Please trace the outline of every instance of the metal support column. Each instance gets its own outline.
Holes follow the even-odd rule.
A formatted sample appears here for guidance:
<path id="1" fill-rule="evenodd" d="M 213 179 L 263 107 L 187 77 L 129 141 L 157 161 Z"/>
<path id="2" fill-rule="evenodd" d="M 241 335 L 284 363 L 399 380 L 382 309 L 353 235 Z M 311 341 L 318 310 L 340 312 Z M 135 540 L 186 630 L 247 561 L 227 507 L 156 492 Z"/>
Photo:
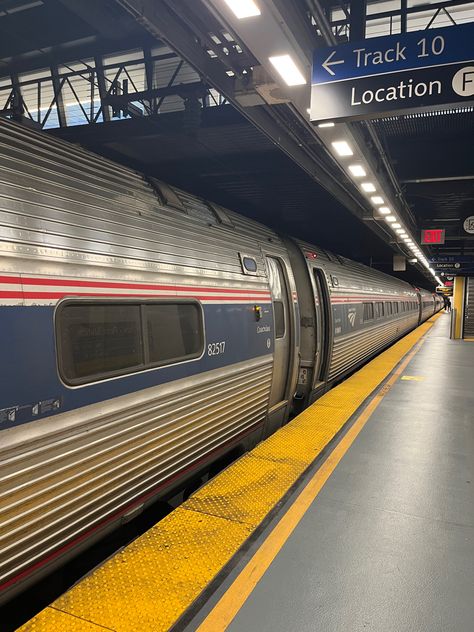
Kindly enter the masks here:
<path id="1" fill-rule="evenodd" d="M 108 95 L 107 87 L 103 64 L 103 58 L 97 55 L 94 59 L 98 87 L 101 104 L 101 109 L 104 122 L 107 122 L 111 120 L 111 111 L 110 106 L 106 105 L 105 100 Z"/>
<path id="2" fill-rule="evenodd" d="M 54 98 L 56 106 L 59 126 L 62 128 L 67 127 L 67 119 L 62 92 L 63 83 L 61 82 L 57 66 L 51 66 L 51 75 L 54 94 Z"/>
<path id="3" fill-rule="evenodd" d="M 454 314 L 454 338 L 459 339 L 463 338 L 464 320 L 465 281 L 465 277 L 455 277 L 454 282 L 453 302 Z"/>
<path id="4" fill-rule="evenodd" d="M 12 88 L 11 104 L 12 118 L 17 121 L 22 122 L 24 115 L 25 110 L 18 77 L 15 73 L 10 75 Z"/>
<path id="5" fill-rule="evenodd" d="M 367 6 L 367 0 L 352 0 L 350 11 L 350 40 L 352 41 L 365 39 Z"/>

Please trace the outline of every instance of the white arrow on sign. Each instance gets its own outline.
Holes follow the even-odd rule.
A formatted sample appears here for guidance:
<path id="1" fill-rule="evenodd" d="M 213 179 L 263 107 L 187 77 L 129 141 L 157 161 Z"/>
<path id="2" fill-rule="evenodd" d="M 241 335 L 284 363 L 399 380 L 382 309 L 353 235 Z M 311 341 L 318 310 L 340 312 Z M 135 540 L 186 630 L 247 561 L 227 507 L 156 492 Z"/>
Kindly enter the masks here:
<path id="1" fill-rule="evenodd" d="M 340 64 L 344 64 L 344 60 L 340 60 L 332 61 L 331 60 L 336 53 L 336 51 L 333 51 L 323 63 L 322 66 L 328 73 L 334 76 L 335 72 L 329 67 L 331 66 Z"/>

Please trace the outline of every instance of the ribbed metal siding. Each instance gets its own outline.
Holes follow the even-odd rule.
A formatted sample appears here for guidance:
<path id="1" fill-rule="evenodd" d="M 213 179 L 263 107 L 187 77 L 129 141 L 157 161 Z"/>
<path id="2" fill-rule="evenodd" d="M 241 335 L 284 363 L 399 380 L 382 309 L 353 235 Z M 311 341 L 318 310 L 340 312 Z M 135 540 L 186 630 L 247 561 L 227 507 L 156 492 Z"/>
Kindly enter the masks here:
<path id="1" fill-rule="evenodd" d="M 78 537 L 217 448 L 265 419 L 272 374 L 271 358 L 267 357 L 223 373 L 207 375 L 185 387 L 181 384 L 171 394 L 169 388 L 144 391 L 141 396 L 129 396 L 84 409 L 81 413 L 67 414 L 63 417 L 62 428 L 26 441 L 18 434 L 17 443 L 0 451 L 1 470 L 0 495 L 0 584 L 66 543 Z"/>
<path id="2" fill-rule="evenodd" d="M 469 337 L 474 337 L 474 277 L 468 277 L 466 287 L 466 298 L 464 312 L 464 336 Z"/>
<path id="3" fill-rule="evenodd" d="M 417 313 L 389 322 L 382 323 L 361 331 L 336 339 L 334 344 L 328 380 L 334 379 L 355 367 L 401 336 L 407 331 L 416 326 L 418 319 Z"/>
<path id="4" fill-rule="evenodd" d="M 271 231 L 248 219 L 236 222 L 234 229 L 216 223 L 211 229 L 208 216 L 214 218 L 212 211 L 200 199 L 177 191 L 189 213 L 163 206 L 153 188 L 138 174 L 95 155 L 30 130 L 20 128 L 8 121 L 0 120 L 0 238 L 3 250 L 14 250 L 17 254 L 33 253 L 32 248 L 47 247 L 52 251 L 41 255 L 57 258 L 62 252 L 70 260 L 87 260 L 107 265 L 119 264 L 122 268 L 156 270 L 167 268 L 203 277 L 222 276 L 243 280 L 238 251 L 248 252 L 257 258 L 258 275 L 246 278 L 246 283 L 254 287 L 265 279 L 264 265 L 258 241 L 270 237 L 279 243 L 278 237 Z"/>

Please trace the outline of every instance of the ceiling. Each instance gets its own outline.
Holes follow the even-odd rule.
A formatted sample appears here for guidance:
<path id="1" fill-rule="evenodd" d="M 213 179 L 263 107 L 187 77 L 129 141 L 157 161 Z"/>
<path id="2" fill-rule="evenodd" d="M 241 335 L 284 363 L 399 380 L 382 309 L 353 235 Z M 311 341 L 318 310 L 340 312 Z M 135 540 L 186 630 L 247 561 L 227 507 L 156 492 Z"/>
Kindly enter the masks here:
<path id="1" fill-rule="evenodd" d="M 393 248 L 373 231 L 371 216 L 361 221 L 325 186 L 313 178 L 246 116 L 227 102 L 194 112 L 185 109 L 183 96 L 175 93 L 164 103 L 176 103 L 176 107 L 161 107 L 159 113 L 143 116 L 141 112 L 107 121 L 101 118 L 92 125 L 79 120 L 62 128 L 52 127 L 49 132 L 103 154 L 148 174 L 163 179 L 264 222 L 282 232 L 289 233 L 391 273 Z M 463 112 L 413 115 L 376 120 L 373 125 L 397 177 L 406 201 L 416 221 L 417 231 L 426 228 L 446 228 L 446 244 L 429 250 L 431 256 L 474 255 L 474 241 L 462 228 L 464 219 L 474 212 L 474 118 L 472 108 Z M 92 59 L 131 50 L 146 50 L 163 44 L 113 0 L 81 0 L 0 0 L 0 87 L 6 96 L 13 78 L 26 84 L 23 90 L 33 97 L 34 82 L 53 66 L 64 72 L 68 69 L 89 68 Z M 425 286 L 428 281 L 410 265 L 402 277 Z M 334 178 L 349 186 L 335 171 Z M 177 0 L 176 5 L 185 6 L 185 0 Z M 294 0 L 294 5 L 303 4 L 303 0 Z"/>

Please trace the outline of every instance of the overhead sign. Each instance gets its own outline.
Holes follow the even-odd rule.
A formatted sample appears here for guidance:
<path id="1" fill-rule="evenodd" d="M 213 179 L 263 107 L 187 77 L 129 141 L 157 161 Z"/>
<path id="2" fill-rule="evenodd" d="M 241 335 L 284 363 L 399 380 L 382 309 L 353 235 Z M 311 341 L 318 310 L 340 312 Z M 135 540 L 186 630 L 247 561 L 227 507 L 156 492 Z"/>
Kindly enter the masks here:
<path id="1" fill-rule="evenodd" d="M 407 33 L 317 49 L 314 54 L 313 64 L 311 104 L 311 121 L 367 118 L 416 110 L 422 108 L 434 108 L 448 104 L 466 104 L 474 101 L 474 22 L 462 25 Z"/>
<path id="2" fill-rule="evenodd" d="M 472 263 L 474 266 L 474 256 L 470 255 L 442 255 L 440 256 L 438 255 L 431 258 L 430 261 L 432 263 Z"/>
<path id="3" fill-rule="evenodd" d="M 445 244 L 445 229 L 424 229 L 421 233 L 421 244 L 425 245 L 426 244 L 430 245 L 437 244 Z"/>

